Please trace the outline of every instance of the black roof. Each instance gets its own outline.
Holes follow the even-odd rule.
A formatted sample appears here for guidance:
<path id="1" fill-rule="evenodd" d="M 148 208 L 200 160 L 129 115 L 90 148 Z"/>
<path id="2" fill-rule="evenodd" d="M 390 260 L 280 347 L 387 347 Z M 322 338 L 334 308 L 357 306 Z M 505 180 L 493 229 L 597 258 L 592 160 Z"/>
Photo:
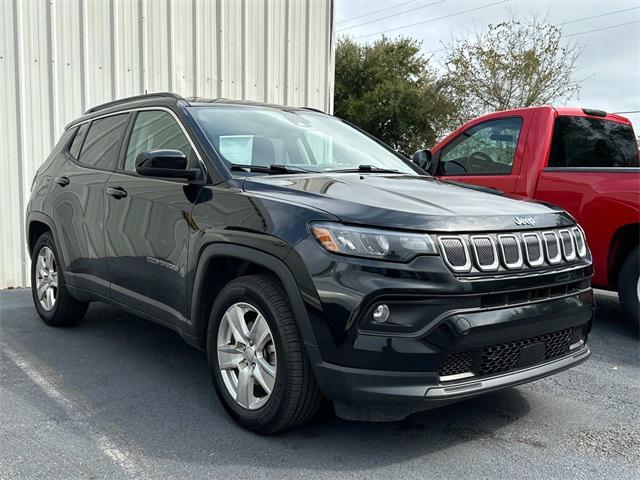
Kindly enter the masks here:
<path id="1" fill-rule="evenodd" d="M 104 103 L 93 107 L 84 112 L 82 116 L 68 124 L 67 128 L 81 121 L 99 116 L 101 112 L 108 111 L 117 112 L 118 110 L 127 108 L 132 104 L 139 106 L 156 106 L 160 105 L 169 106 L 174 105 L 178 102 L 183 102 L 188 105 L 193 106 L 201 106 L 214 104 L 223 105 L 263 107 L 277 109 L 284 111 L 309 110 L 324 113 L 317 109 L 305 107 L 297 107 L 266 103 L 248 100 L 238 100 L 223 98 L 183 97 L 177 94 L 170 92 L 158 92 L 128 97 Z"/>

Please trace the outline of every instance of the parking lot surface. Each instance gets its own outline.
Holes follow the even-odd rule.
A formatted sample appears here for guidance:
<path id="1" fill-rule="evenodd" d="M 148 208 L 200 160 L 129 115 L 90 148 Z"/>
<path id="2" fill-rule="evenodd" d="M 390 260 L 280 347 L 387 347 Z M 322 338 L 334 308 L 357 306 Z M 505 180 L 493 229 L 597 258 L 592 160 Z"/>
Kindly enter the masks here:
<path id="1" fill-rule="evenodd" d="M 551 478 L 640 479 L 640 353 L 637 332 L 624 323 L 616 295 L 597 293 L 598 311 L 590 341 L 593 355 L 585 364 L 547 379 L 412 416 L 401 422 L 377 424 L 348 422 L 335 418 L 328 408 L 307 426 L 266 438 L 242 430 L 229 420 L 217 399 L 209 379 L 205 354 L 186 345 L 176 333 L 103 304 L 93 304 L 79 327 L 58 329 L 45 326 L 37 316 L 28 290 L 0 291 L 0 479 L 23 478 L 252 478 L 422 478 Z"/>

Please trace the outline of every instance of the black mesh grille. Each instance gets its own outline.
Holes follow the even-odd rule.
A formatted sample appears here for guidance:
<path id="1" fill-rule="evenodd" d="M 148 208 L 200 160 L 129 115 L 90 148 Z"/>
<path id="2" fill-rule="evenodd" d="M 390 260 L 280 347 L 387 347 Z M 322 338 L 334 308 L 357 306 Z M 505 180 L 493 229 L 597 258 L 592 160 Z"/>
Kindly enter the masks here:
<path id="1" fill-rule="evenodd" d="M 441 377 L 471 372 L 478 377 L 506 372 L 518 368 L 518 361 L 523 348 L 529 345 L 540 343 L 544 345 L 544 354 L 540 361 L 550 360 L 567 354 L 571 344 L 583 335 L 581 328 L 570 328 L 555 332 L 505 343 L 488 346 L 480 350 L 463 352 L 453 352 L 449 354 L 437 372 Z"/>
<path id="2" fill-rule="evenodd" d="M 453 353 L 448 355 L 445 361 L 437 372 L 440 377 L 447 376 L 470 372 L 472 364 L 473 356 L 473 352 L 460 352 L 458 353 Z"/>
<path id="3" fill-rule="evenodd" d="M 484 267 L 488 267 L 494 265 L 496 261 L 494 249 L 492 241 L 487 237 L 482 237 L 480 238 L 473 238 L 472 242 L 473 241 L 477 255 L 476 259 L 479 266 Z"/>
<path id="4" fill-rule="evenodd" d="M 467 258 L 463 242 L 461 239 L 455 238 L 446 238 L 441 240 L 442 245 L 444 249 L 444 252 L 450 265 L 454 267 L 464 267 L 467 263 Z"/>
<path id="5" fill-rule="evenodd" d="M 574 246 L 571 237 L 570 233 L 567 231 L 560 231 L 560 237 L 562 241 L 563 250 L 564 252 L 565 258 L 573 258 L 574 254 Z"/>
<path id="6" fill-rule="evenodd" d="M 557 332 L 487 347 L 482 351 L 482 359 L 479 371 L 479 375 L 485 375 L 503 372 L 516 368 L 518 365 L 518 359 L 523 347 L 536 343 L 544 343 L 545 350 L 544 357 L 545 361 L 562 355 L 568 352 L 572 336 L 572 329 L 566 329 Z"/>
<path id="7" fill-rule="evenodd" d="M 548 257 L 552 259 L 557 257 L 559 253 L 555 235 L 547 233 L 543 235 L 546 246 Z"/>
<path id="8" fill-rule="evenodd" d="M 503 257 L 505 264 L 513 265 L 519 263 L 520 259 L 520 253 L 519 246 L 516 239 L 513 237 L 509 236 L 507 237 L 500 237 L 500 241 L 502 245 Z"/>
<path id="9" fill-rule="evenodd" d="M 540 249 L 540 245 L 538 241 L 538 237 L 530 236 L 532 235 L 528 235 L 524 238 L 526 245 L 527 253 L 529 261 L 533 263 L 539 262 L 541 257 L 542 253 Z"/>

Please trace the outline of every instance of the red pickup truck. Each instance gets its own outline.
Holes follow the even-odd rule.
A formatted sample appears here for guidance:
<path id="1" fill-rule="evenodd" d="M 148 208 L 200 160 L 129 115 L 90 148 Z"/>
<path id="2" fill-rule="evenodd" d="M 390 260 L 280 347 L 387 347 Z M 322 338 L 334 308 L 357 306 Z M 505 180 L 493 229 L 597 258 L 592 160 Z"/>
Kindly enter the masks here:
<path id="1" fill-rule="evenodd" d="M 557 205 L 572 214 L 584 229 L 594 262 L 593 286 L 618 291 L 626 316 L 637 325 L 639 321 L 640 299 L 640 167 L 638 146 L 630 121 L 623 117 L 597 110 L 543 106 L 496 112 L 475 119 L 458 128 L 432 149 L 416 152 L 414 161 L 442 180 L 468 183 L 501 191 L 510 196 L 541 201 Z"/>

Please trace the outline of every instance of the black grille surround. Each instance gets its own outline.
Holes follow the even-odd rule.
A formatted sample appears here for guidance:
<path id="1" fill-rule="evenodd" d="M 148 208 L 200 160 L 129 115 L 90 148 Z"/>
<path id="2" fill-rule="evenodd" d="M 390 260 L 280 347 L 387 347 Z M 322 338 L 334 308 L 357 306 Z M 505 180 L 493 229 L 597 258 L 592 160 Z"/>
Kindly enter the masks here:
<path id="1" fill-rule="evenodd" d="M 541 269 L 562 268 L 583 260 L 589 255 L 582 230 L 577 227 L 570 228 L 520 231 L 516 232 L 448 235 L 438 235 L 438 242 L 443 259 L 449 268 L 458 275 L 473 273 L 518 273 Z"/>
<path id="2" fill-rule="evenodd" d="M 505 373 L 561 357 L 571 352 L 572 346 L 579 345 L 586 340 L 582 327 L 574 327 L 523 339 L 488 346 L 476 350 L 450 353 L 446 358 L 437 371 L 441 381 L 445 381 L 468 377 L 478 378 Z M 540 356 L 537 362 L 525 365 L 520 364 L 520 358 L 524 348 L 536 344 L 540 349 Z"/>

